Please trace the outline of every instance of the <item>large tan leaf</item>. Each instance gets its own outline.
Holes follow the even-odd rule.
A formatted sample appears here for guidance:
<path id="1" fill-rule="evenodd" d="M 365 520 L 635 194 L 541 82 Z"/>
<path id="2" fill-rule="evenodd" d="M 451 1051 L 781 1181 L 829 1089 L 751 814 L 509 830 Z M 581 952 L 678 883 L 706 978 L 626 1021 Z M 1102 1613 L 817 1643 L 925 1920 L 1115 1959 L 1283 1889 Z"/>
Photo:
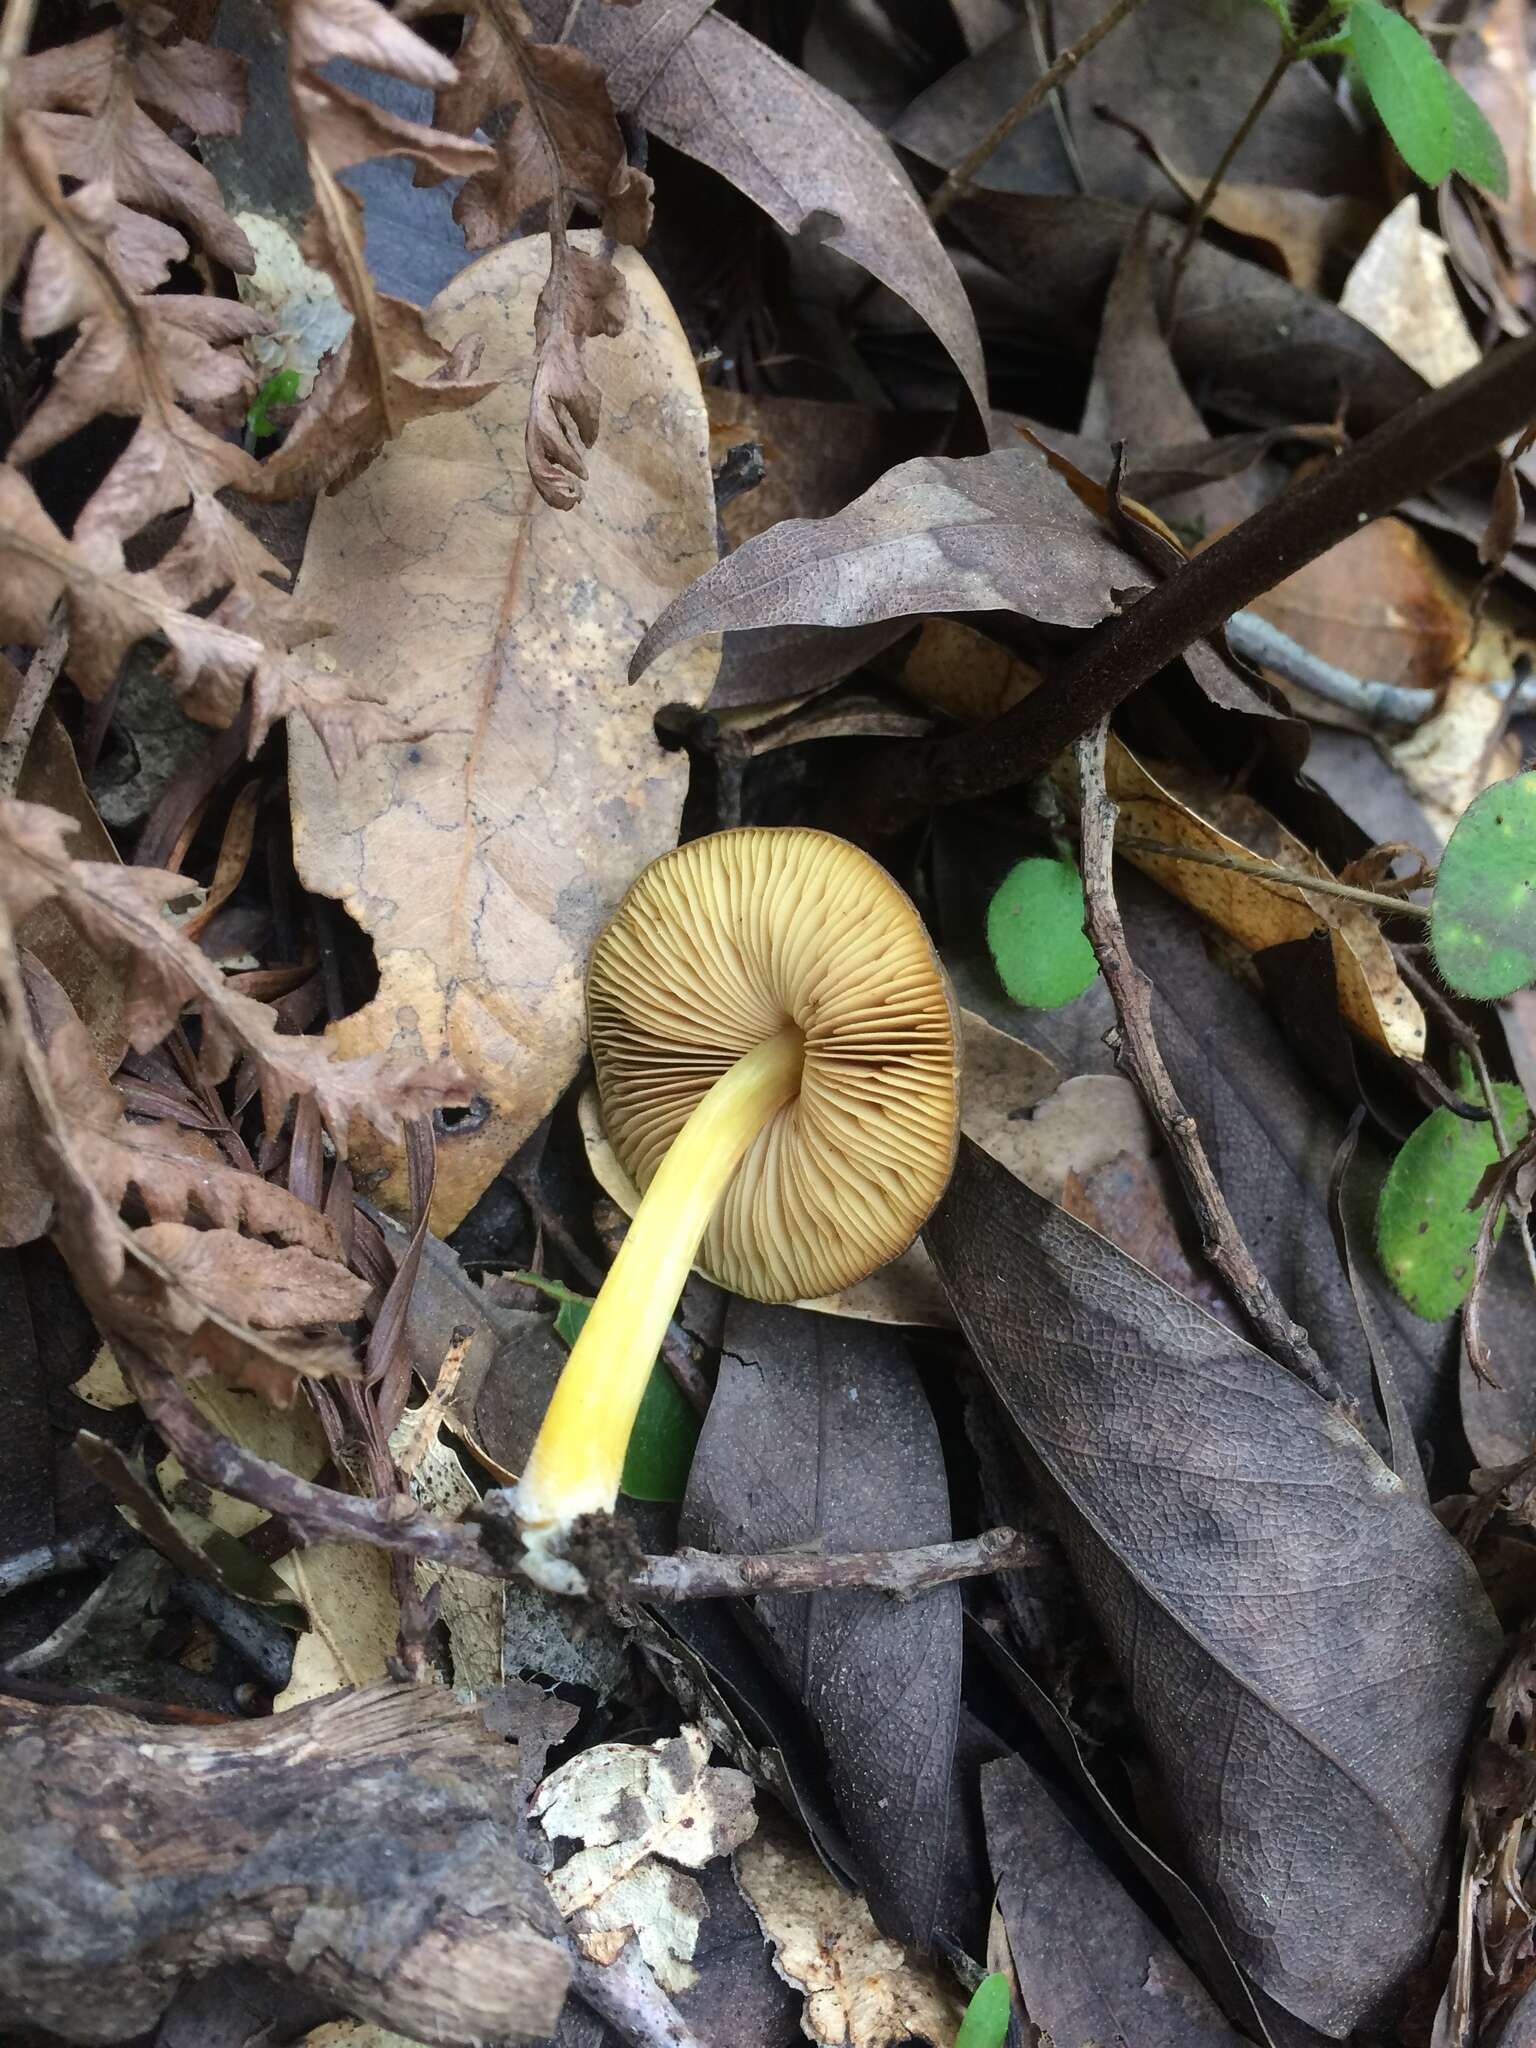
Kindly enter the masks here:
<path id="1" fill-rule="evenodd" d="M 632 251 L 618 253 L 633 305 L 625 335 L 588 344 L 611 413 L 581 506 L 558 514 L 531 487 L 523 444 L 537 300 L 549 264 L 546 239 L 536 236 L 494 252 L 459 275 L 434 304 L 426 324 L 446 344 L 472 330 L 485 336 L 485 371 L 506 381 L 473 412 L 425 419 L 344 491 L 318 504 L 298 590 L 337 626 L 329 648 L 384 696 L 391 710 L 440 729 L 415 747 L 377 747 L 337 780 L 302 724 L 291 727 L 295 853 L 306 885 L 342 900 L 375 942 L 381 983 L 374 1002 L 332 1029 L 339 1049 L 450 1048 L 473 1074 L 490 1111 L 480 1127 L 440 1141 L 434 1229 L 445 1235 L 572 1078 L 583 1045 L 582 978 L 590 943 L 643 863 L 674 843 L 685 784 L 685 765 L 655 744 L 652 716 L 667 701 L 703 702 L 714 677 L 718 651 L 698 642 L 667 657 L 631 687 L 626 668 L 643 629 L 715 556 L 707 423 L 690 347 L 655 277 Z M 399 1160 L 387 1197 L 404 1197 Z"/>

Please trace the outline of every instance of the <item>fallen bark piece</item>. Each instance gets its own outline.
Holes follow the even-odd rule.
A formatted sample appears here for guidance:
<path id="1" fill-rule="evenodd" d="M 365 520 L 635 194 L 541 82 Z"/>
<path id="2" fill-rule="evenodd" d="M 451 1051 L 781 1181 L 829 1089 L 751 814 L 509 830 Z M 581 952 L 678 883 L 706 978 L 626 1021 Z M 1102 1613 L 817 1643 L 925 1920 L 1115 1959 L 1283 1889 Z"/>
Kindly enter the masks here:
<path id="1" fill-rule="evenodd" d="M 0 2026 L 43 2026 L 75 2043 L 107 2043 L 131 2037 L 154 2025 L 181 1981 L 238 1958 L 293 1979 L 360 2016 L 419 2040 L 453 2045 L 553 2032 L 571 1971 L 568 1957 L 547 1938 L 561 1928 L 540 1876 L 516 1854 L 516 1775 L 476 1714 L 439 1689 L 390 1683 L 332 1696 L 274 1719 L 215 1728 L 157 1727 L 113 1711 L 0 1701 L 0 1803 L 9 1819 L 0 1853 Z"/>

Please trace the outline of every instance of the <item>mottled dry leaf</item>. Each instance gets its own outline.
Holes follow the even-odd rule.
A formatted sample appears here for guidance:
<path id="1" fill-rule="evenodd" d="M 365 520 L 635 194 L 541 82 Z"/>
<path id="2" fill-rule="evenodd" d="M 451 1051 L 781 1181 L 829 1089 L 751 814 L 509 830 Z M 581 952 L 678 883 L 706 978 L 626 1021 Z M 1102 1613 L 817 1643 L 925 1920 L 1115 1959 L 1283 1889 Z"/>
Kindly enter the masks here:
<path id="1" fill-rule="evenodd" d="M 1331 938 L 1342 1014 L 1353 1029 L 1403 1058 L 1423 1058 L 1426 1022 L 1420 1004 L 1403 981 L 1373 915 L 1361 906 L 1221 867 L 1151 854 L 1129 842 L 1118 852 L 1251 951 L 1305 937 L 1323 924 Z M 1330 872 L 1304 844 L 1246 799 L 1202 797 L 1197 809 L 1179 799 L 1120 743 L 1112 739 L 1106 771 L 1110 793 L 1121 809 L 1117 834 L 1162 844 L 1264 859 L 1326 878 Z"/>
<path id="2" fill-rule="evenodd" d="M 1080 1586 L 1126 1683 L 1182 1848 L 1235 1958 L 1291 2013 L 1337 2037 L 1402 1990 L 1432 1944 L 1446 1898 L 1446 1840 L 1465 1746 L 1501 1636 L 1471 1561 L 1348 1422 L 1287 1372 L 964 1143 L 955 1179 L 924 1233 L 975 1353 L 1045 1492 Z"/>
<path id="3" fill-rule="evenodd" d="M 900 464 L 841 512 L 820 520 L 791 519 L 750 540 L 690 587 L 648 630 L 631 667 L 637 676 L 665 650 L 693 636 L 718 630 L 807 624 L 848 626 L 933 612 L 1008 610 L 1057 625 L 1091 626 L 1118 609 L 1114 591 L 1146 584 L 1147 569 L 1115 544 L 1036 450 L 1027 446 L 970 458 L 921 458 Z"/>
<path id="4" fill-rule="evenodd" d="M 1508 731 L 1506 703 L 1489 686 L 1489 673 L 1460 670 L 1450 680 L 1438 710 L 1390 749 L 1390 758 L 1442 838 L 1447 840 L 1465 808 L 1483 789 L 1519 771 L 1524 755 L 1520 735 Z M 1513 671 L 1511 664 L 1499 664 L 1498 671 L 1506 681 Z"/>
<path id="5" fill-rule="evenodd" d="M 924 319 L 958 367 L 979 414 L 986 418 L 986 374 L 974 316 L 948 253 L 886 141 L 843 99 L 827 90 L 718 10 L 703 12 L 680 42 L 667 31 L 674 0 L 642 0 L 625 8 L 584 7 L 565 35 L 566 0 L 534 0 L 529 10 L 539 34 L 575 43 L 602 67 L 617 106 L 657 137 L 719 171 L 791 234 L 813 234 L 896 292 Z"/>
<path id="6" fill-rule="evenodd" d="M 1480 362 L 1481 352 L 1471 333 L 1445 264 L 1445 244 L 1421 224 L 1418 194 L 1410 193 L 1387 215 L 1350 271 L 1339 300 L 1341 308 L 1379 336 L 1432 385 L 1444 385 Z"/>
<path id="7" fill-rule="evenodd" d="M 438 1611 L 449 1636 L 454 1687 L 482 1693 L 503 1683 L 504 1582 L 476 1574 L 443 1568 L 418 1559 L 413 1569 L 418 1592 L 424 1597 L 438 1587 Z M 414 1459 L 408 1475 L 411 1492 L 422 1508 L 453 1522 L 478 1505 L 482 1495 L 470 1479 L 451 1444 L 433 1426 L 430 1437 Z M 407 1411 L 390 1440 L 397 1459 L 422 1425 L 417 1411 Z"/>
<path id="8" fill-rule="evenodd" d="M 585 1845 L 551 1874 L 548 1885 L 582 1952 L 598 1963 L 612 1963 L 632 1937 L 662 1988 L 682 1992 L 698 1981 L 690 1962 L 706 1906 L 699 1884 L 685 1873 L 744 1844 L 756 1828 L 752 1780 L 739 1770 L 709 1766 L 710 1739 L 700 1727 L 685 1726 L 678 1735 L 646 1747 L 611 1742 L 588 1749 L 557 1769 L 540 1786 L 529 1809 L 549 1837 L 576 1840 Z"/>
<path id="9" fill-rule="evenodd" d="M 880 1935 L 862 1895 L 842 1890 L 805 1839 L 778 1815 L 765 1813 L 755 1837 L 736 1853 L 737 1879 L 774 1951 L 774 1966 L 780 1976 L 806 1996 L 802 2032 L 824 2048 L 888 2048 L 912 2038 L 946 2046 L 953 2042 L 965 2010 L 947 1978 L 928 1965 L 909 1958 L 901 1946 Z"/>
<path id="10" fill-rule="evenodd" d="M 363 1686 L 388 1676 L 399 1633 L 399 1609 L 387 1554 L 370 1546 L 326 1543 L 296 1550 L 278 1561 L 274 1569 L 308 1611 L 310 1627 L 297 1641 L 289 1685 L 273 1702 L 279 1712 L 345 1688 Z"/>
<path id="11" fill-rule="evenodd" d="M 440 1140 L 434 1224 L 440 1235 L 457 1222 L 570 1080 L 583 1051 L 582 978 L 590 944 L 643 863 L 675 842 L 687 764 L 656 745 L 651 720 L 662 703 L 706 697 L 718 656 L 705 646 L 665 663 L 636 691 L 625 672 L 644 625 L 713 558 L 714 521 L 706 423 L 690 346 L 655 280 L 638 256 L 621 254 L 632 302 L 631 326 L 619 341 L 592 344 L 612 414 L 580 509 L 558 514 L 538 499 L 528 477 L 523 438 L 535 314 L 548 248 L 536 237 L 496 252 L 463 272 L 436 302 L 428 324 L 445 341 L 474 328 L 486 336 L 486 365 L 507 380 L 476 412 L 425 422 L 345 491 L 318 504 L 298 589 L 338 627 L 330 646 L 380 687 L 391 711 L 441 728 L 414 748 L 376 748 L 338 782 L 302 727 L 294 727 L 291 764 L 297 862 L 307 886 L 341 899 L 375 943 L 381 978 L 377 998 L 331 1033 L 340 1049 L 449 1050 L 472 1065 L 490 1113 L 481 1129 Z M 403 1198 L 403 1168 L 385 1199 Z"/>

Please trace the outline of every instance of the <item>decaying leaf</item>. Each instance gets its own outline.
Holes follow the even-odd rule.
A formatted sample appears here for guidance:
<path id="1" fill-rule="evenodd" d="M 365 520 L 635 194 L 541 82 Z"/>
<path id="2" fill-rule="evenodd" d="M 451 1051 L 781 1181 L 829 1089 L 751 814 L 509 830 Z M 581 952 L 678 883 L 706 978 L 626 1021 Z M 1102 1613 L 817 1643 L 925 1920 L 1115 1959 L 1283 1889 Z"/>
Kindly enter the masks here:
<path id="1" fill-rule="evenodd" d="M 338 625 L 331 646 L 381 687 L 392 712 L 449 726 L 410 749 L 377 749 L 339 779 L 296 727 L 291 768 L 297 864 L 309 887 L 342 899 L 376 945 L 381 985 L 373 1003 L 332 1029 L 335 1043 L 352 1054 L 409 1048 L 471 1060 L 488 1113 L 479 1127 L 441 1141 L 433 1223 L 440 1234 L 455 1224 L 571 1078 L 582 1051 L 581 977 L 590 944 L 641 865 L 675 840 L 687 767 L 654 741 L 653 711 L 670 700 L 703 701 L 717 665 L 713 648 L 697 648 L 659 668 L 638 692 L 624 678 L 643 625 L 713 557 L 713 509 L 704 414 L 690 347 L 653 277 L 633 253 L 618 258 L 630 285 L 631 325 L 621 345 L 598 344 L 612 414 L 579 509 L 556 515 L 529 483 L 523 441 L 534 318 L 548 251 L 533 237 L 473 264 L 439 298 L 429 323 L 446 342 L 473 328 L 486 334 L 488 367 L 510 373 L 495 397 L 472 413 L 425 422 L 346 491 L 318 505 L 299 590 Z"/>
<path id="2" fill-rule="evenodd" d="M 1182 1956 L 1144 1914 L 1062 1812 L 1044 1781 L 1018 1756 L 983 1766 L 982 1801 L 998 1899 L 1023 2010 L 1056 2048 L 1241 2048 L 1244 2038 L 1228 2025 Z"/>
<path id="3" fill-rule="evenodd" d="M 631 665 L 636 676 L 676 643 L 710 631 L 807 624 L 849 626 L 932 612 L 1011 610 L 1058 625 L 1092 626 L 1118 609 L 1115 590 L 1145 584 L 1147 571 L 1116 545 L 1035 449 L 1025 447 L 972 458 L 922 458 L 899 464 L 843 511 L 823 520 L 788 520 L 747 542 L 691 586 L 648 630 Z"/>
<path id="4" fill-rule="evenodd" d="M 924 1234 L 975 1352 L 1051 1502 L 1080 1586 L 1121 1669 L 1185 1853 L 1234 1955 L 1278 2002 L 1314 2027 L 1343 2035 L 1427 1954 L 1446 1896 L 1445 1845 L 1465 1741 L 1501 1637 L 1469 1559 L 1345 1420 L 1291 1376 L 965 1144 L 954 1183 Z"/>
<path id="5" fill-rule="evenodd" d="M 1329 871 L 1301 841 L 1246 797 L 1203 792 L 1185 804 L 1113 737 L 1107 763 L 1108 790 L 1121 809 L 1117 833 L 1126 836 L 1125 857 L 1250 950 L 1305 937 L 1320 925 L 1329 929 L 1342 1013 L 1354 1030 L 1404 1058 L 1423 1058 L 1426 1028 L 1422 1008 L 1402 979 L 1372 914 L 1359 906 L 1250 874 L 1147 852 L 1137 841 L 1272 860 L 1278 865 L 1327 878 Z"/>
<path id="6" fill-rule="evenodd" d="M 1443 385 L 1476 364 L 1482 356 L 1468 326 L 1445 266 L 1443 242 L 1422 225 L 1418 195 L 1410 192 L 1382 222 L 1351 270 L 1339 300 L 1341 307 L 1382 338 L 1432 385 Z"/>
<path id="7" fill-rule="evenodd" d="M 130 962 L 124 1024 L 131 1041 L 141 1052 L 154 1048 L 190 1004 L 203 1014 L 203 1067 L 215 1079 L 222 1079 L 239 1055 L 255 1062 L 270 1130 L 280 1128 L 284 1109 L 295 1094 L 313 1096 L 340 1142 L 356 1118 L 389 1135 L 398 1134 L 403 1119 L 422 1115 L 441 1102 L 466 1099 L 467 1089 L 449 1062 L 393 1060 L 380 1053 L 357 1060 L 334 1059 L 323 1042 L 278 1032 L 270 1008 L 233 990 L 214 964 L 164 917 L 165 906 L 189 894 L 186 878 L 163 871 L 72 859 L 67 848 L 73 822 L 40 806 L 11 801 L 0 806 L 0 888 L 11 916 L 20 918 L 45 901 L 57 901 L 89 941 Z"/>
<path id="8" fill-rule="evenodd" d="M 132 7 L 118 26 L 23 59 L 11 71 L 13 106 L 40 110 L 33 122 L 61 171 L 83 184 L 105 184 L 120 203 L 184 223 L 213 257 L 238 273 L 252 267 L 250 244 L 224 208 L 215 178 L 151 118 L 150 108 L 202 135 L 238 134 L 245 111 L 245 66 L 238 56 L 186 38 L 165 41 L 171 18 L 162 9 Z"/>
<path id="9" fill-rule="evenodd" d="M 909 1958 L 901 1946 L 880 1934 L 861 1895 L 841 1889 L 809 1844 L 785 1819 L 765 1813 L 753 1839 L 736 1852 L 737 1879 L 774 1951 L 774 1968 L 805 1996 L 802 2033 L 824 2048 L 890 2048 L 897 2042 L 918 2041 L 949 2048 L 964 2016 L 964 2005 L 945 1978 L 927 1964 Z"/>
<path id="10" fill-rule="evenodd" d="M 367 1546 L 327 1543 L 297 1549 L 274 1567 L 308 1612 L 310 1626 L 297 1640 L 289 1684 L 273 1703 L 278 1713 L 345 1688 L 363 1686 L 388 1676 L 399 1633 L 400 1613 L 387 1554 Z"/>
<path id="11" fill-rule="evenodd" d="M 690 1963 L 706 1906 L 698 1882 L 684 1874 L 746 1843 L 757 1825 L 751 1780 L 743 1772 L 709 1765 L 710 1741 L 702 1729 L 688 1725 L 677 1736 L 646 1747 L 617 1743 L 597 1745 L 558 1768 L 541 1784 L 530 1809 L 549 1837 L 576 1840 L 585 1845 L 550 1875 L 549 1888 L 583 1952 L 598 1963 L 611 1963 L 632 1937 L 662 1988 L 682 1992 L 698 1979 Z"/>
<path id="12" fill-rule="evenodd" d="M 679 1538 L 710 1551 L 753 1553 L 807 1547 L 836 1552 L 945 1542 L 953 1531 L 939 1434 L 904 1336 L 784 1307 L 737 1300 L 726 1313 L 720 1374 L 689 1477 Z M 932 1947 L 942 1902 L 954 1754 L 960 1715 L 961 1607 L 957 1588 L 942 1586 L 900 1603 L 870 1592 L 760 1598 L 754 1608 L 779 1678 L 823 1737 L 833 1798 L 862 1870 L 872 1908 L 885 1930 L 925 1951 Z"/>
<path id="13" fill-rule="evenodd" d="M 614 106 L 664 141 L 713 167 L 756 202 L 788 233 L 814 236 L 862 267 L 908 302 L 927 323 L 955 363 L 980 417 L 986 418 L 986 375 L 973 314 L 953 264 L 889 146 L 860 114 L 717 9 L 675 8 L 672 0 L 644 0 L 622 7 L 587 7 L 568 25 L 564 0 L 534 0 L 528 11 L 541 35 L 574 43 L 602 67 Z"/>
<path id="14" fill-rule="evenodd" d="M 417 1590 L 424 1597 L 437 1587 L 437 1609 L 449 1636 L 454 1686 L 482 1694 L 503 1682 L 504 1582 L 416 1560 L 414 1568 Z M 453 1522 L 475 1507 L 482 1496 L 434 1420 L 423 1439 L 418 1412 L 407 1411 L 390 1442 L 398 1458 L 409 1445 L 412 1457 L 406 1475 L 413 1496 L 426 1510 Z"/>

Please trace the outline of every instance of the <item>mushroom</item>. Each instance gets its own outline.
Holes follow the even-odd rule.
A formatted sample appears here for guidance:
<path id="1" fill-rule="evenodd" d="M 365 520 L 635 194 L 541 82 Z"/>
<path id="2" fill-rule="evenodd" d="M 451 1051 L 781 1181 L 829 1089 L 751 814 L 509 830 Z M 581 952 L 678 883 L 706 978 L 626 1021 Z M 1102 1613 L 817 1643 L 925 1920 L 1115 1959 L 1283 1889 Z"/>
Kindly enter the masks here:
<path id="1" fill-rule="evenodd" d="M 613 1510 L 632 1424 L 689 1268 L 750 1299 L 782 1302 L 834 1292 L 866 1276 L 909 1246 L 950 1179 L 958 1141 L 958 1035 L 949 984 L 913 903 L 876 862 L 848 842 L 811 829 L 745 827 L 686 844 L 650 864 L 631 887 L 595 947 L 587 982 L 588 1031 L 605 1125 L 619 1159 L 644 1193 L 628 1234 L 564 1367 L 514 1497 L 530 1574 L 553 1591 L 583 1591 L 582 1575 L 559 1552 L 578 1516 Z"/>

